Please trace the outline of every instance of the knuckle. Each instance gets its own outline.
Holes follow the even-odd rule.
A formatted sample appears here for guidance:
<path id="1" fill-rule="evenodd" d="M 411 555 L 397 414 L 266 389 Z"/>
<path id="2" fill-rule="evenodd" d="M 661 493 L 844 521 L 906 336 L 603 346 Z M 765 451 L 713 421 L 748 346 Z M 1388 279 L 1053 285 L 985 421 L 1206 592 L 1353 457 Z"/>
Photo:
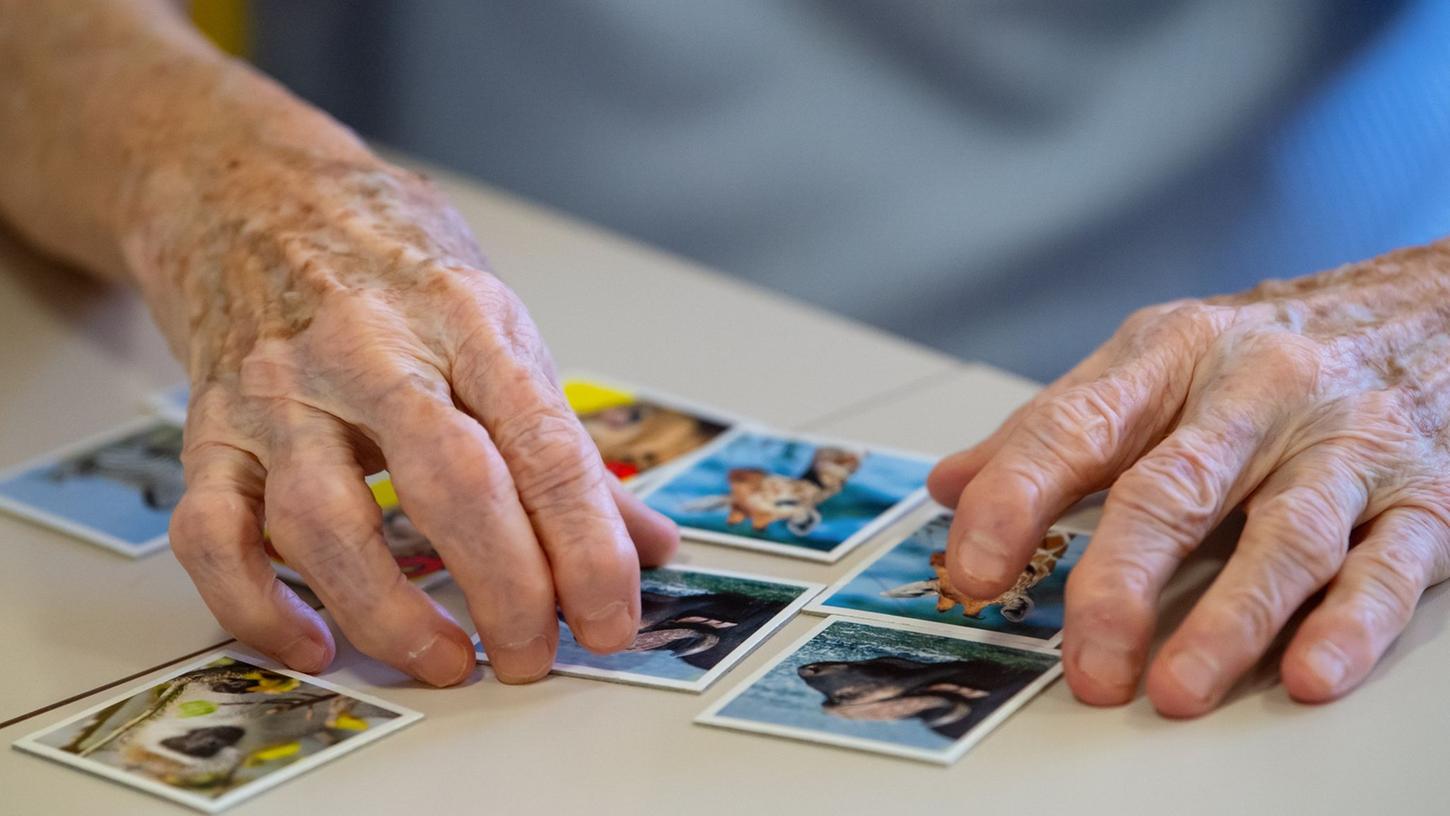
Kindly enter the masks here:
<path id="1" fill-rule="evenodd" d="M 1260 358 L 1256 367 L 1267 375 L 1268 381 L 1296 393 L 1314 393 L 1318 391 L 1324 367 L 1321 347 L 1314 341 L 1302 335 L 1283 331 L 1263 335 L 1257 342 L 1257 352 Z"/>
<path id="2" fill-rule="evenodd" d="M 1101 561 L 1093 561 L 1091 569 L 1075 569 L 1068 575 L 1067 592 L 1079 613 L 1078 617 L 1093 626 L 1116 626 L 1125 621 L 1152 615 L 1157 582 L 1154 573 L 1137 553 L 1127 552 L 1112 555 Z"/>
<path id="3" fill-rule="evenodd" d="M 495 441 L 509 463 L 519 493 L 539 509 L 570 501 L 604 488 L 604 471 L 576 419 L 549 407 L 542 407 L 511 418 L 499 425 L 494 434 Z"/>
<path id="4" fill-rule="evenodd" d="M 1291 610 L 1285 609 L 1286 598 L 1273 582 L 1262 582 L 1238 587 L 1231 590 L 1220 607 L 1218 614 L 1221 620 L 1238 633 L 1248 642 L 1262 644 L 1272 640 Z"/>
<path id="5" fill-rule="evenodd" d="M 1359 594 L 1367 616 L 1377 623 L 1401 625 L 1411 616 L 1420 596 L 1422 584 L 1418 577 L 1423 570 L 1420 556 L 1405 547 L 1392 546 L 1362 553 L 1366 561 Z"/>
<path id="6" fill-rule="evenodd" d="M 1122 395 L 1109 380 L 1100 381 L 1071 388 L 1056 398 L 1039 405 L 1024 421 L 1024 428 L 1041 450 L 1055 456 L 1074 471 L 1092 470 L 1092 464 L 1109 461 L 1121 444 L 1126 424 L 1122 407 Z"/>
<path id="7" fill-rule="evenodd" d="M 1315 483 L 1294 486 L 1248 509 L 1249 527 L 1255 531 L 1255 548 L 1271 573 L 1283 579 L 1294 579 L 1317 588 L 1328 582 L 1338 570 L 1348 543 L 1348 531 L 1342 527 L 1342 512 L 1323 487 Z"/>
<path id="8" fill-rule="evenodd" d="M 1189 550 L 1217 519 L 1220 502 L 1218 479 L 1213 467 L 1199 452 L 1182 448 L 1155 451 L 1142 459 L 1121 476 L 1108 495 L 1108 504 L 1169 536 L 1179 546 Z"/>

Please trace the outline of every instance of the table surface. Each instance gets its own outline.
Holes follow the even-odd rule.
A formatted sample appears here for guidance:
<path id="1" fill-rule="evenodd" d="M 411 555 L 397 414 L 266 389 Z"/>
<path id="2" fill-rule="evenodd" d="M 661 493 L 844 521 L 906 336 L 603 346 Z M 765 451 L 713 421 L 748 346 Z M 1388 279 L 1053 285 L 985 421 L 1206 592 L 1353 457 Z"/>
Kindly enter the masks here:
<path id="1" fill-rule="evenodd" d="M 1438 736 L 1450 725 L 1450 707 L 1436 703 L 1450 663 L 1446 594 L 1432 589 L 1411 626 L 1362 690 L 1333 706 L 1305 707 L 1290 702 L 1267 665 L 1217 713 L 1193 722 L 1162 721 L 1143 698 L 1115 710 L 1085 708 L 1058 682 L 950 768 L 693 725 L 692 717 L 810 628 L 815 618 L 796 618 L 702 696 L 557 676 L 527 687 L 502 687 L 482 668 L 467 685 L 445 690 L 426 689 L 340 645 L 338 659 L 324 677 L 424 712 L 425 721 L 239 805 L 231 813 L 311 812 L 396 813 L 423 803 L 439 812 L 804 812 L 1061 811 L 1221 813 L 1440 811 L 1450 794 L 1450 775 L 1439 774 Z M 476 230 L 496 269 L 529 304 L 562 367 L 660 388 L 777 426 L 941 455 L 983 436 L 1035 390 L 1034 384 L 983 366 L 966 363 L 749 286 L 462 179 L 435 173 Z M 130 676 L 137 685 L 183 657 L 228 641 L 168 553 L 131 560 L 9 517 L 0 517 L 5 559 L 0 575 L 0 744 L 8 744 L 116 693 L 86 694 Z M 0 234 L 0 369 L 11 386 L 0 401 L 0 468 L 133 417 L 152 391 L 182 377 L 133 293 L 92 283 L 30 254 L 12 238 Z M 185 808 L 17 751 L 0 750 L 0 814 L 156 813 Z M 869 554 L 863 549 L 831 566 L 700 544 L 685 543 L 680 562 L 823 582 L 837 579 Z M 1211 555 L 1182 571 L 1164 613 L 1171 619 L 1216 565 Z M 466 622 L 461 593 L 446 584 L 434 595 Z"/>

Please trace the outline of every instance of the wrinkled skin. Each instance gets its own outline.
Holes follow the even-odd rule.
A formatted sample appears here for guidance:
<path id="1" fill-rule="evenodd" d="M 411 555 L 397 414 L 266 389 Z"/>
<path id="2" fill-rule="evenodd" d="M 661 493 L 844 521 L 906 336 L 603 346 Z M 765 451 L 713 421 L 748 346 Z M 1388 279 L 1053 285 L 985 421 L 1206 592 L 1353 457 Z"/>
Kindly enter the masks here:
<path id="1" fill-rule="evenodd" d="M 173 548 L 217 618 L 239 638 L 296 668 L 317 671 L 330 661 L 334 646 L 323 622 L 271 574 L 259 542 L 264 521 L 278 550 L 310 583 L 354 645 L 437 686 L 456 683 L 473 671 L 473 650 L 462 628 L 399 573 L 384 543 L 381 516 L 362 478 L 386 465 L 408 515 L 436 547 L 467 596 L 472 615 L 501 679 L 524 682 L 547 673 L 557 641 L 556 602 L 585 646 L 606 652 L 630 645 L 639 623 L 638 567 L 667 560 L 677 541 L 672 526 L 619 488 L 560 394 L 548 353 L 519 300 L 492 275 L 460 219 L 423 178 L 369 158 L 340 161 L 298 153 L 256 161 L 243 156 L 152 182 L 169 189 L 155 199 L 185 196 L 199 207 L 142 214 L 146 239 L 133 247 L 133 262 L 153 269 L 147 293 L 160 315 L 185 313 L 168 327 L 194 382 L 183 459 L 189 488 L 171 524 Z"/>
<path id="2" fill-rule="evenodd" d="M 332 658 L 336 646 L 324 622 L 272 573 L 261 544 L 264 523 L 279 553 L 306 578 L 354 646 L 427 682 L 448 686 L 473 672 L 473 650 L 463 630 L 399 572 L 384 543 L 381 514 L 362 479 L 386 464 L 408 517 L 437 548 L 462 590 L 499 678 L 516 683 L 546 674 L 557 642 L 556 602 L 584 646 L 606 652 L 629 646 L 639 625 L 639 567 L 667 560 L 678 538 L 672 525 L 618 488 L 554 382 L 553 364 L 523 306 L 489 269 L 462 220 L 425 179 L 379 160 L 353 133 L 249 67 L 218 52 L 165 0 L 74 0 L 60 15 L 48 4 L 0 0 L 0 212 L 37 247 L 90 273 L 137 285 L 192 382 L 192 398 L 182 453 L 187 489 L 172 518 L 171 545 L 213 613 L 239 639 L 298 670 L 319 672 Z"/>
<path id="3" fill-rule="evenodd" d="M 1146 668 L 1146 692 L 1157 709 L 1174 717 L 1209 712 L 1261 656 L 1295 611 L 1320 589 L 1328 590 L 1294 633 L 1281 660 L 1281 677 L 1290 695 L 1302 701 L 1331 701 L 1360 684 L 1408 621 L 1423 590 L 1450 574 L 1450 463 L 1445 418 L 1450 396 L 1450 247 L 1434 244 L 1290 282 L 1271 281 L 1243 294 L 1148 308 L 1132 316 L 1110 341 L 1016 413 L 987 441 L 940 462 L 929 482 L 934 497 L 959 509 L 949 539 L 948 565 L 953 582 L 973 596 L 990 597 L 1011 585 L 1052 520 L 1078 497 L 1110 486 L 1097 534 L 1068 581 L 1064 649 L 1065 674 L 1076 696 L 1091 704 L 1119 704 L 1131 699 Z M 1160 592 L 1176 567 L 1230 511 L 1242 504 L 1248 521 L 1233 555 L 1204 596 L 1147 665 Z"/>

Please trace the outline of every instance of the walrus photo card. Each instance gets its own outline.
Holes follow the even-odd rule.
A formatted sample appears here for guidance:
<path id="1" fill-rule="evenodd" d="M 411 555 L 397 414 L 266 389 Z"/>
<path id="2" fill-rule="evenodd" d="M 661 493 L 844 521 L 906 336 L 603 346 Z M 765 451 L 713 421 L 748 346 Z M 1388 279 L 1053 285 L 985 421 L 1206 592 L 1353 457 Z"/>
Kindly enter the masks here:
<path id="1" fill-rule="evenodd" d="M 571 375 L 563 378 L 562 387 L 567 400 L 599 450 L 607 468 L 631 488 L 638 489 L 664 470 L 665 466 L 709 444 L 741 421 L 720 411 L 650 389 L 624 385 L 593 376 Z"/>
<path id="2" fill-rule="evenodd" d="M 264 665 L 255 659 L 228 652 L 215 652 L 171 673 L 17 741 L 14 747 L 206 812 L 215 813 L 421 719 L 420 713 L 305 675 Z"/>
<path id="3" fill-rule="evenodd" d="M 647 505 L 678 523 L 685 539 L 724 544 L 823 562 L 834 562 L 925 499 L 924 483 L 933 461 L 926 457 L 746 426 L 732 431 L 668 472 L 639 493 Z"/>
<path id="4" fill-rule="evenodd" d="M 913 514 L 903 536 L 827 589 L 807 606 L 807 612 L 825 615 L 837 614 L 885 622 L 915 622 L 931 627 L 965 628 L 977 630 L 1006 642 L 1053 646 L 1059 641 L 1064 619 L 1064 595 L 1067 578 L 1089 542 L 1088 537 L 1054 529 L 1048 532 L 1021 575 L 1011 588 L 992 599 L 971 598 L 953 586 L 944 564 L 948 533 L 954 514 L 932 503 Z"/>
<path id="5" fill-rule="evenodd" d="M 429 589 L 446 581 L 450 576 L 442 559 L 425 536 L 417 528 L 402 509 L 389 474 L 383 471 L 368 478 L 369 487 L 382 512 L 382 526 L 385 541 L 400 571 L 412 583 L 422 589 Z M 286 563 L 268 538 L 264 544 L 274 570 L 281 579 L 293 584 L 306 586 L 305 578 Z"/>
<path id="6" fill-rule="evenodd" d="M 666 567 L 641 572 L 641 627 L 632 646 L 611 656 L 591 653 L 576 642 L 566 623 L 561 621 L 558 651 L 553 673 L 693 692 L 703 691 L 800 610 L 807 601 L 821 590 L 823 585 L 695 567 Z M 479 662 L 489 662 L 477 636 L 473 637 Z"/>
<path id="7" fill-rule="evenodd" d="M 184 490 L 181 460 L 182 428 L 166 418 L 141 418 L 0 473 L 0 509 L 128 556 L 139 557 L 166 547 L 170 517 Z"/>
<path id="8" fill-rule="evenodd" d="M 985 642 L 967 636 L 832 617 L 822 622 L 769 665 L 754 674 L 696 718 L 696 723 L 891 755 L 940 764 L 951 764 L 1062 673 L 1058 653 L 1044 648 L 1021 648 Z"/>

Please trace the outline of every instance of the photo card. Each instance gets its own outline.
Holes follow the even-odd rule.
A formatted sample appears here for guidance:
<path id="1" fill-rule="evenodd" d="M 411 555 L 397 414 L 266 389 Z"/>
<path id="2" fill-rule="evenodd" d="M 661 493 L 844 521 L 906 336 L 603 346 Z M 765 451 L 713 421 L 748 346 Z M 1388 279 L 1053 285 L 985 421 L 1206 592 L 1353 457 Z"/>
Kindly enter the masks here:
<path id="1" fill-rule="evenodd" d="M 740 422 L 723 412 L 649 389 L 613 383 L 601 378 L 576 375 L 563 378 L 562 385 L 566 398 L 602 455 L 606 467 L 623 482 L 637 489 L 665 469 L 667 465 L 709 444 Z"/>
<path id="2" fill-rule="evenodd" d="M 369 487 L 382 512 L 383 534 L 387 545 L 399 569 L 409 581 L 426 590 L 447 581 L 450 576 L 442 559 L 429 541 L 417 528 L 402 509 L 389 474 L 382 472 L 368 479 Z M 306 587 L 306 579 L 286 563 L 268 538 L 264 543 L 267 554 L 277 575 L 286 582 Z"/>
<path id="3" fill-rule="evenodd" d="M 1048 649 L 1012 647 L 953 634 L 832 617 L 822 622 L 769 665 L 752 675 L 695 719 L 698 723 L 944 764 L 954 762 L 1004 720 L 1052 682 L 1061 672 L 1059 654 Z"/>
<path id="4" fill-rule="evenodd" d="M 822 562 L 834 562 L 925 499 L 924 483 L 933 461 L 927 457 L 743 426 L 721 437 L 639 492 L 646 504 L 679 524 L 686 539 L 718 543 Z"/>
<path id="5" fill-rule="evenodd" d="M 824 615 L 843 615 L 890 623 L 912 622 L 932 628 L 969 628 L 1009 642 L 1051 646 L 1059 642 L 1064 618 L 1064 595 L 1067 578 L 1089 542 L 1088 537 L 1050 529 L 1021 575 L 1011 588 L 991 599 L 971 598 L 953 586 L 945 565 L 946 539 L 954 514 L 933 504 L 913 514 L 921 523 L 908 527 L 904 535 L 827 589 L 807 606 L 807 612 Z"/>
<path id="6" fill-rule="evenodd" d="M 215 652 L 173 672 L 15 742 L 15 747 L 212 814 L 419 720 L 422 714 L 309 676 L 265 665 L 256 659 L 229 652 Z"/>
<path id="7" fill-rule="evenodd" d="M 633 646 L 612 655 L 595 655 L 577 643 L 562 619 L 554 673 L 693 692 L 703 691 L 794 615 L 821 589 L 821 585 L 719 570 L 679 566 L 646 570 L 641 573 L 641 627 Z M 479 662 L 489 662 L 477 635 L 474 639 Z"/>
<path id="8" fill-rule="evenodd" d="M 128 556 L 139 557 L 166 547 L 170 517 L 185 488 L 180 458 L 183 428 L 167 418 L 152 417 L 135 420 L 0 473 L 0 509 Z"/>

